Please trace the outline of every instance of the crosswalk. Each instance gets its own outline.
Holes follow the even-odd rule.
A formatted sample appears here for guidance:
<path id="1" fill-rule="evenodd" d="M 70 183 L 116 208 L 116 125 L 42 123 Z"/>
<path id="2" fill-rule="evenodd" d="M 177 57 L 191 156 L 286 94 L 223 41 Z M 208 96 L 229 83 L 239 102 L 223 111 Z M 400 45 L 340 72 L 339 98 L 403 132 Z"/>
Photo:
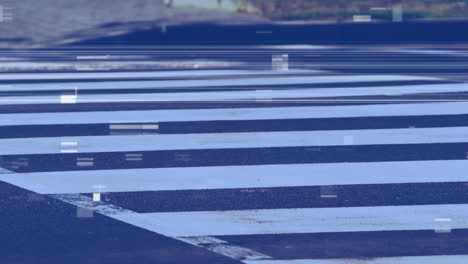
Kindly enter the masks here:
<path id="1" fill-rule="evenodd" d="M 354 75 L 307 69 L 285 70 L 195 70 L 45 73 L 0 73 L 0 180 L 77 206 L 138 227 L 182 241 L 248 264 L 323 264 L 358 263 L 381 264 L 464 263 L 468 262 L 468 250 L 464 246 L 468 232 L 468 120 L 467 83 L 430 76 L 386 74 Z"/>

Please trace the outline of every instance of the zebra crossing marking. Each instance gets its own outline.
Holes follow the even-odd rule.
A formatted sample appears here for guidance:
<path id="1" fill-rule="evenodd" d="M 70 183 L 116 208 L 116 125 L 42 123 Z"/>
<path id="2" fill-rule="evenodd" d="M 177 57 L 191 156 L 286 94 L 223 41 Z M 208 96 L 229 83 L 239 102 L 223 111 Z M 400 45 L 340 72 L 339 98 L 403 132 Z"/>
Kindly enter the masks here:
<path id="1" fill-rule="evenodd" d="M 169 93 L 122 94 L 107 94 L 89 95 L 85 94 L 76 96 L 76 103 L 107 103 L 130 102 L 138 103 L 147 102 L 214 102 L 228 100 L 240 102 L 251 101 L 255 101 L 259 99 L 295 99 L 295 101 L 333 101 L 334 99 L 325 99 L 331 97 L 371 96 L 370 95 L 400 96 L 404 95 L 432 93 L 445 93 L 468 92 L 468 84 L 443 84 L 400 86 L 384 86 L 377 89 L 373 88 L 333 88 L 274 90 L 262 97 L 259 93 L 255 91 L 191 92 Z M 57 104 L 61 102 L 61 96 L 48 95 L 46 96 L 10 96 L 0 97 L 0 105 L 50 104 Z M 466 101 L 466 99 L 456 99 L 462 101 Z M 375 102 L 375 99 L 370 100 Z"/>
<path id="2" fill-rule="evenodd" d="M 78 194 L 55 194 L 49 196 L 67 203 L 75 205 L 79 208 L 89 210 L 138 227 L 163 235 L 167 235 L 166 230 L 154 224 L 151 218 L 143 214 L 134 212 L 130 210 L 101 201 L 96 201 L 92 198 Z M 253 250 L 230 244 L 224 241 L 218 239 L 216 240 L 210 239 L 210 243 L 206 243 L 207 238 L 202 241 L 199 239 L 196 240 L 192 238 L 182 237 L 171 237 L 173 238 L 190 244 L 195 245 L 225 256 L 239 260 L 248 260 L 271 259 L 271 257 Z"/>
<path id="3" fill-rule="evenodd" d="M 457 205 L 421 205 L 399 206 L 379 206 L 332 208 L 308 208 L 243 210 L 221 211 L 169 212 L 145 213 L 153 223 L 172 236 L 218 236 L 235 235 L 268 234 L 317 233 L 354 232 L 413 230 L 438 230 L 441 226 L 439 222 L 433 219 L 450 218 L 450 229 L 457 229 L 468 228 L 468 205 L 464 204 Z M 199 223 L 196 225 L 185 225 L 188 218 L 193 223 Z"/>
<path id="4" fill-rule="evenodd" d="M 76 152 L 85 153 L 108 152 L 165 150 L 218 149 L 267 148 L 279 147 L 320 146 L 338 146 L 349 145 L 346 141 L 347 137 L 353 137 L 353 146 L 362 145 L 419 144 L 468 142 L 468 127 L 442 127 L 438 128 L 385 129 L 365 130 L 306 131 L 276 132 L 260 132 L 209 134 L 174 135 L 170 134 L 160 135 L 134 135 L 128 136 L 122 135 L 110 136 L 92 136 L 74 137 L 28 138 L 0 139 L 0 155 L 52 154 L 61 152 L 62 141 L 73 142 Z"/>
<path id="5" fill-rule="evenodd" d="M 199 70 L 195 71 L 151 71 L 129 72 L 90 72 L 84 73 L 82 72 L 66 73 L 0 73 L 0 81 L 5 80 L 39 80 L 43 81 L 50 80 L 77 79 L 101 79 L 124 78 L 168 78 L 173 77 L 177 78 L 192 77 L 222 77 L 227 75 L 230 76 L 248 76 L 265 75 L 267 76 L 278 75 L 278 73 L 274 71 L 262 70 Z M 313 74 L 324 73 L 327 71 L 311 70 L 303 70 L 295 69 L 281 73 L 289 75 L 300 74 Z"/>
<path id="6" fill-rule="evenodd" d="M 88 112 L 34 113 L 4 114 L 0 114 L 0 126 L 29 125 L 77 124 L 89 124 L 123 122 L 134 122 L 137 116 L 139 122 L 145 122 L 157 120 L 161 122 L 215 121 L 244 120 L 296 119 L 313 118 L 336 118 L 359 117 L 383 117 L 398 116 L 447 115 L 468 114 L 468 103 L 463 102 L 451 103 L 428 103 L 385 105 L 328 106 L 298 107 L 288 107 L 286 110 L 284 107 L 250 108 L 218 109 L 162 110 L 143 110 Z"/>
<path id="7" fill-rule="evenodd" d="M 95 192 L 96 183 L 103 185 L 102 192 L 123 192 L 183 190 L 197 190 L 243 188 L 261 188 L 311 186 L 375 184 L 442 182 L 468 182 L 468 176 L 465 172 L 468 168 L 468 160 L 435 160 L 433 161 L 374 162 L 315 164 L 265 165 L 203 167 L 131 169 L 70 171 L 18 173 L 13 175 L 0 175 L 1 180 L 44 194 L 89 193 Z"/>
<path id="8" fill-rule="evenodd" d="M 67 87 L 77 87 L 80 91 L 85 90 L 108 89 L 146 89 L 169 88 L 208 87 L 235 86 L 249 86 L 254 87 L 262 85 L 283 85 L 306 84 L 331 83 L 342 83 L 359 81 L 364 82 L 389 81 L 404 81 L 419 80 L 440 81 L 440 78 L 432 77 L 397 75 L 361 75 L 351 76 L 344 75 L 340 76 L 316 76 L 294 77 L 283 77 L 231 79 L 201 80 L 192 80 L 188 81 L 184 80 L 154 81 L 118 81 L 96 82 L 74 82 L 63 84 L 46 83 L 34 84 L 17 84 L 6 87 L 0 87 L 0 91 L 35 91 L 44 90 L 49 91 L 58 90 L 62 90 Z"/>
<path id="9" fill-rule="evenodd" d="M 353 259 L 345 258 L 347 259 L 309 259 L 287 260 L 248 260 L 244 262 L 247 264 L 443 264 L 441 263 L 450 264 L 465 264 L 468 258 L 468 255 L 433 255 L 429 256 L 418 256 L 396 257 L 389 257 Z"/>
<path id="10" fill-rule="evenodd" d="M 429 128 L 316 131 L 261 132 L 187 135 L 100 136 L 8 139 L 0 139 L 0 155 L 57 154 L 71 146 L 76 152 L 88 154 L 76 160 L 78 167 L 91 167 L 85 171 L 13 173 L 0 174 L 0 179 L 77 206 L 150 231 L 165 235 L 249 264 L 274 264 L 283 262 L 263 252 L 240 246 L 218 237 L 230 235 L 392 231 L 401 230 L 432 230 L 436 232 L 449 232 L 453 229 L 468 228 L 466 217 L 467 205 L 438 204 L 420 205 L 312 208 L 286 208 L 244 210 L 160 212 L 140 213 L 103 201 L 103 192 L 127 192 L 235 188 L 321 186 L 366 184 L 467 182 L 464 172 L 468 163 L 464 160 L 454 160 L 390 162 L 273 165 L 105 170 L 92 170 L 93 165 L 101 161 L 89 155 L 93 153 L 131 151 L 305 146 L 330 146 L 450 143 L 468 142 L 467 127 Z M 92 112 L 88 113 L 0 114 L 1 126 L 36 124 L 91 124 L 97 122 L 115 123 L 115 117 L 131 121 L 137 117 L 142 121 L 151 115 L 151 121 L 245 120 L 308 117 L 330 118 L 334 116 L 370 116 L 433 115 L 466 113 L 466 103 L 435 103 L 404 106 L 343 106 L 248 109 Z M 125 99 L 136 102 L 183 100 L 231 100 L 320 97 L 370 95 L 404 95 L 422 93 L 467 92 L 466 84 L 433 84 L 423 85 L 381 86 L 377 88 L 353 88 L 270 90 L 263 97 L 256 91 L 182 93 L 126 95 L 78 95 L 75 103 L 92 102 L 118 102 Z M 403 76 L 358 76 L 229 79 L 225 80 L 107 82 L 83 84 L 79 89 L 125 89 L 127 85 L 143 88 L 158 87 L 189 87 L 233 85 L 260 85 L 309 83 L 396 80 L 439 80 L 439 78 Z M 47 100 L 58 101 L 57 96 L 0 96 L 0 103 L 28 105 L 32 102 L 48 103 Z M 19 90 L 62 90 L 63 84 L 21 85 L 2 87 L 2 91 L 15 88 Z M 404 256 L 399 258 L 376 258 L 367 263 L 413 263 L 431 258 L 422 256 L 412 257 Z M 340 263 L 343 259 L 316 260 L 312 259 L 296 260 L 292 256 L 288 263 L 308 264 L 323 263 Z M 465 256 L 438 256 L 441 261 L 458 261 Z M 137 152 L 126 158 L 142 160 Z M 324 194 L 338 200 L 332 189 Z M 95 74 L 101 79 L 112 75 Z M 92 193 L 90 197 L 79 193 Z M 13 75 L 5 78 L 17 78 Z"/>

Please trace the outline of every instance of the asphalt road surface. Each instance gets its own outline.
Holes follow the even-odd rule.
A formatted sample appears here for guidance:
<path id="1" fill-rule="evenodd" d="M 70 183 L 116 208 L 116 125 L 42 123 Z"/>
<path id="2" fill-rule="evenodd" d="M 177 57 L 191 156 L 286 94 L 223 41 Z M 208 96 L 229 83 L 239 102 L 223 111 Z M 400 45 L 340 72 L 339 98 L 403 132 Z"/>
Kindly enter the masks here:
<path id="1" fill-rule="evenodd" d="M 0 79 L 0 262 L 5 264 L 34 263 L 165 263 L 330 264 L 413 264 L 430 263 L 463 264 L 468 262 L 468 118 L 467 49 L 461 46 L 405 47 L 398 46 L 376 47 L 271 46 L 267 47 L 224 47 L 113 48 L 109 49 L 85 47 L 35 51 L 3 52 Z"/>

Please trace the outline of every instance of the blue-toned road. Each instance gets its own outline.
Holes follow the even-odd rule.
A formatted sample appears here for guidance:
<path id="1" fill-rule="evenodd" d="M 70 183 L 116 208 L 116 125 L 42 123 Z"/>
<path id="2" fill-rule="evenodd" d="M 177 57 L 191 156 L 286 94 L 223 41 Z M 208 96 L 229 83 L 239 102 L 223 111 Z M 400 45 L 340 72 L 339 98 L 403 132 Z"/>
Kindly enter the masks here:
<path id="1" fill-rule="evenodd" d="M 193 49 L 182 65 L 177 60 L 167 61 L 164 57 L 189 51 L 181 48 L 144 48 L 145 58 L 131 61 L 132 51 L 113 49 L 111 57 L 103 49 L 79 48 L 21 52 L 14 56 L 1 52 L 8 61 L 1 66 L 0 85 L 0 264 L 102 263 L 305 264 L 409 264 L 432 263 L 463 264 L 468 262 L 468 137 L 468 112 L 467 53 L 465 47 L 441 46 L 436 48 L 391 46 L 380 47 L 270 46 L 253 48 L 233 47 Z M 289 60 L 277 62 L 278 57 L 286 54 Z"/>

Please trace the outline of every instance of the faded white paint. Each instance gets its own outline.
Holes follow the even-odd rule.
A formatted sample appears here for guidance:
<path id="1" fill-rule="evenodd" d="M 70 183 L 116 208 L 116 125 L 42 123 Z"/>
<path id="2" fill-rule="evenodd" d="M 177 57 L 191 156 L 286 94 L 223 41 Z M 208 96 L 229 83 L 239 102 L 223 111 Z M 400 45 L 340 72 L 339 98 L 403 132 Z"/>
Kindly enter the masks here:
<path id="1" fill-rule="evenodd" d="M 388 206 L 366 207 L 328 208 L 265 209 L 253 210 L 218 211 L 184 212 L 152 213 L 145 213 L 151 220 L 151 225 L 156 226 L 166 234 L 173 236 L 211 236 L 234 235 L 265 234 L 313 233 L 342 232 L 384 231 L 405 230 L 437 230 L 442 225 L 433 219 L 442 217 L 451 218 L 450 227 L 454 229 L 468 228 L 468 205 L 457 205 Z M 188 218 L 191 224 L 186 225 Z"/>

